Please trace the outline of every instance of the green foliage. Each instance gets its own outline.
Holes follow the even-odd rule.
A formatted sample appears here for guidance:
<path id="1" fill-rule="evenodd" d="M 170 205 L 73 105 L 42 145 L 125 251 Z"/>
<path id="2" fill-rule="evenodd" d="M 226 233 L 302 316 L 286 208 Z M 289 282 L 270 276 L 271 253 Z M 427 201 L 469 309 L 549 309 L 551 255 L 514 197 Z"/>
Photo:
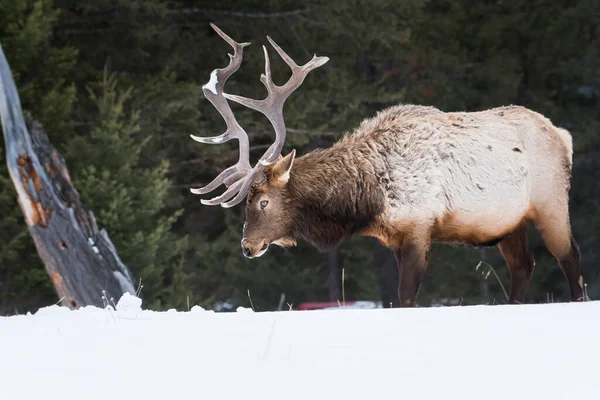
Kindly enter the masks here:
<path id="1" fill-rule="evenodd" d="M 519 103 L 538 111 L 572 132 L 576 152 L 571 204 L 574 233 L 582 248 L 584 270 L 591 296 L 600 296 L 596 227 L 600 224 L 598 180 L 600 58 L 598 52 L 598 18 L 594 1 L 554 2 L 538 0 L 492 1 L 363 0 L 297 1 L 290 0 L 213 2 L 208 0 L 188 1 L 62 0 L 57 10 L 50 1 L 0 1 L 0 38 L 14 71 L 25 108 L 44 123 L 52 141 L 66 151 L 67 162 L 85 204 L 109 232 L 122 258 L 143 281 L 147 306 L 187 308 L 188 302 L 208 307 L 222 300 L 249 307 L 248 289 L 257 310 L 275 309 L 282 292 L 288 303 L 327 299 L 328 257 L 303 243 L 292 249 L 275 248 L 259 259 L 243 259 L 239 244 L 243 221 L 243 205 L 230 209 L 203 206 L 188 188 L 202 186 L 238 159 L 236 141 L 213 147 L 193 142 L 188 135 L 212 136 L 223 132 L 226 125 L 200 90 L 213 69 L 227 64 L 230 47 L 207 26 L 211 20 L 236 40 L 253 43 L 245 49 L 243 65 L 227 83 L 227 92 L 262 99 L 266 92 L 258 78 L 265 68 L 261 45 L 268 45 L 275 83 L 282 84 L 290 71 L 264 38 L 268 33 L 297 63 L 305 63 L 315 53 L 330 57 L 329 63 L 310 73 L 302 87 L 286 103 L 284 111 L 288 133 L 284 154 L 296 147 L 299 156 L 316 147 L 327 146 L 381 108 L 401 102 L 433 105 L 445 110 L 474 110 Z M 503 302 L 504 295 L 497 279 L 485 278 L 476 267 L 482 259 L 494 268 L 505 287 L 509 276 L 497 248 L 481 250 L 435 244 L 419 301 L 424 306 L 443 298 L 460 298 L 463 304 Z M 370 238 L 352 238 L 339 248 L 340 267 L 345 269 L 345 299 L 379 299 L 378 263 L 393 256 L 378 249 Z M 537 261 L 529 299 L 544 302 L 551 291 L 555 300 L 567 298 L 567 286 L 557 264 L 532 229 L 531 246 Z M 0 259 L 0 275 L 12 264 L 31 271 L 41 267 L 22 258 L 27 252 L 19 241 L 20 215 L 10 203 L 12 192 L 0 186 L 0 203 L 10 210 L 1 214 L 0 227 L 6 227 Z M 251 161 L 256 161 L 273 140 L 272 127 L 260 113 L 232 104 L 237 119 L 251 136 Z"/>
<path id="2" fill-rule="evenodd" d="M 181 214 L 181 210 L 170 211 L 165 208 L 165 200 L 169 193 L 171 183 L 166 176 L 169 166 L 166 160 L 147 167 L 142 165 L 141 158 L 145 145 L 153 138 L 151 131 L 141 131 L 139 121 L 139 112 L 126 110 L 127 103 L 131 96 L 131 90 L 118 90 L 116 78 L 105 71 L 102 81 L 90 87 L 89 94 L 97 109 L 96 121 L 88 135 L 75 137 L 68 144 L 66 157 L 72 160 L 74 183 L 81 195 L 83 203 L 95 213 L 99 225 L 107 229 L 122 259 L 131 269 L 135 277 L 140 279 L 144 287 L 144 296 L 148 307 L 159 308 L 168 302 L 164 285 L 167 270 L 174 267 L 185 246 L 185 238 L 178 238 L 170 231 L 173 224 Z"/>
<path id="3" fill-rule="evenodd" d="M 32 113 L 44 126 L 45 130 L 51 133 L 54 141 L 59 143 L 67 137 L 71 122 L 70 114 L 72 105 L 75 99 L 75 87 L 69 81 L 69 72 L 73 69 L 77 55 L 77 50 L 71 46 L 56 47 L 49 44 L 49 38 L 61 12 L 53 6 L 53 1 L 49 0 L 24 1 L 0 0 L 0 37 L 2 46 L 9 61 L 19 92 L 24 111 Z"/>

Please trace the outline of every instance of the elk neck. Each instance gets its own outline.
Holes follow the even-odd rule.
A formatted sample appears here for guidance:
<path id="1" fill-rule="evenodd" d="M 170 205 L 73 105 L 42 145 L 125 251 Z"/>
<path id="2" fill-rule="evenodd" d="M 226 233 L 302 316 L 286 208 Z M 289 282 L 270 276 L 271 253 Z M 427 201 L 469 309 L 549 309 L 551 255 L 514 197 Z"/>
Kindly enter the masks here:
<path id="1" fill-rule="evenodd" d="M 384 208 L 384 193 L 379 185 L 372 165 L 362 151 L 355 151 L 337 143 L 332 148 L 316 150 L 296 159 L 290 174 L 288 185 L 290 200 L 289 204 L 294 210 L 294 231 L 291 236 L 305 240 L 322 251 L 328 251 L 334 249 L 345 239 L 371 224 Z"/>

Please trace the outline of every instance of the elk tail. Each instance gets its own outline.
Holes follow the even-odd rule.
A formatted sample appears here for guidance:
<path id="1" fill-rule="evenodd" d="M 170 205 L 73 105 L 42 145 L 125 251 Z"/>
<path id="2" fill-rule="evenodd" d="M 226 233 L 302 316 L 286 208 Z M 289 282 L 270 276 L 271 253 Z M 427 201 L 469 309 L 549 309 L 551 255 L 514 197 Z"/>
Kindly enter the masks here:
<path id="1" fill-rule="evenodd" d="M 572 166 L 573 146 L 572 137 L 568 130 L 562 128 L 556 127 L 556 130 L 565 145 L 567 149 L 567 153 L 569 161 L 570 167 Z"/>

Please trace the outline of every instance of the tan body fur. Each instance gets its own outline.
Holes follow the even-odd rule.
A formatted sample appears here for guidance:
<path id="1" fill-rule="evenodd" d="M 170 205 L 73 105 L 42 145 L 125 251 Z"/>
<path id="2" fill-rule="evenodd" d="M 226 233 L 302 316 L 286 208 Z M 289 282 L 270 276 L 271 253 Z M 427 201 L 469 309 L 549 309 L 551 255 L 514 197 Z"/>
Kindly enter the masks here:
<path id="1" fill-rule="evenodd" d="M 374 118 L 363 122 L 357 130 L 334 146 L 330 151 L 338 151 L 350 158 L 354 158 L 355 167 L 364 170 L 372 169 L 385 196 L 385 209 L 373 224 L 360 233 L 378 238 L 392 248 L 401 237 L 414 231 L 424 230 L 434 240 L 445 242 L 457 242 L 477 245 L 495 241 L 511 233 L 525 219 L 532 219 L 538 210 L 552 209 L 565 210 L 568 204 L 567 194 L 569 186 L 572 149 L 570 135 L 559 132 L 546 118 L 523 107 L 505 107 L 474 113 L 444 113 L 432 107 L 398 106 L 383 111 Z"/>
<path id="2" fill-rule="evenodd" d="M 266 169 L 264 182 L 253 189 L 248 197 L 246 210 L 247 218 L 243 243 L 253 256 L 261 256 L 269 243 L 287 246 L 301 238 L 324 250 L 332 249 L 351 234 L 375 237 L 395 251 L 401 273 L 399 295 L 404 305 L 413 306 L 426 265 L 429 248 L 433 241 L 478 245 L 498 245 L 511 271 L 511 302 L 523 302 L 535 262 L 527 247 L 527 223 L 532 222 L 541 234 L 549 250 L 558 260 L 568 279 L 573 300 L 581 300 L 583 296 L 578 248 L 571 235 L 568 208 L 568 198 L 572 160 L 571 135 L 539 114 L 520 106 L 502 107 L 480 112 L 446 113 L 431 107 L 400 105 L 382 111 L 329 148 L 317 150 L 297 158 L 292 154 L 280 159 L 278 163 Z M 264 210 L 257 210 L 257 204 L 264 199 L 271 201 L 271 216 Z M 288 172 L 285 180 L 278 179 L 279 170 Z"/>

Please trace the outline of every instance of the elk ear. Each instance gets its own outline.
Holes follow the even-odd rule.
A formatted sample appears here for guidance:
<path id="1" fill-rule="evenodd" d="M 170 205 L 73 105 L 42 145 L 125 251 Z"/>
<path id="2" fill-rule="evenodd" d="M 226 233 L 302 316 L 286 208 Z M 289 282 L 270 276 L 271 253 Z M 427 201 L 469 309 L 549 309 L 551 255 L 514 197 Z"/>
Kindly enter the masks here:
<path id="1" fill-rule="evenodd" d="M 295 149 L 288 154 L 284 157 L 280 158 L 274 165 L 272 171 L 272 178 L 277 181 L 281 183 L 286 183 L 289 181 L 290 173 L 295 157 Z"/>

